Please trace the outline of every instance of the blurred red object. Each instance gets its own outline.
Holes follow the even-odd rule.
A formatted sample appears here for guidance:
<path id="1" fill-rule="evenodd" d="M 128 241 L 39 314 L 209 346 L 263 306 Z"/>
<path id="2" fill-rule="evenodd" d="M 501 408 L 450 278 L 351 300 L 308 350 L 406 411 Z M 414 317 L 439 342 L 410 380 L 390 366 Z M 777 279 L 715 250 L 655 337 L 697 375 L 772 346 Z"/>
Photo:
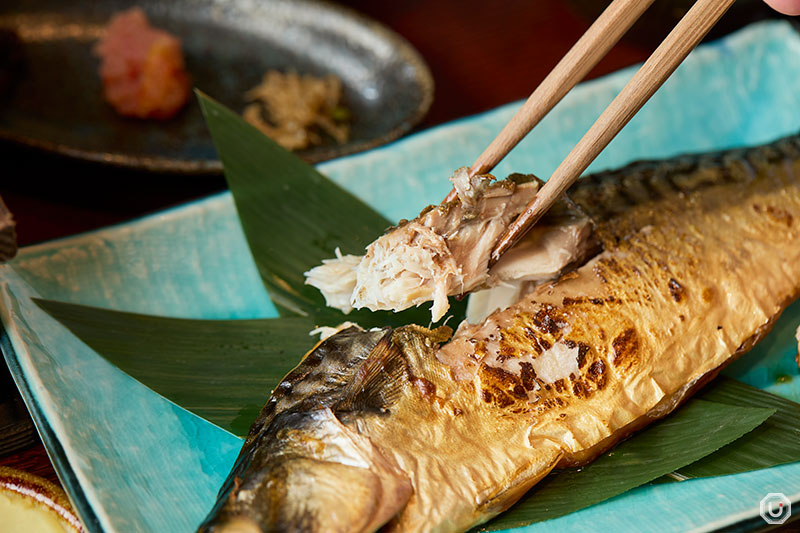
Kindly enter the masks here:
<path id="1" fill-rule="evenodd" d="M 135 7 L 113 16 L 104 36 L 95 48 L 95 53 L 102 58 L 100 73 L 103 83 L 105 100 L 121 115 L 139 118 L 168 119 L 175 115 L 186 103 L 190 94 L 190 79 L 186 71 L 180 40 L 165 31 L 152 27 L 145 14 L 140 8 Z"/>

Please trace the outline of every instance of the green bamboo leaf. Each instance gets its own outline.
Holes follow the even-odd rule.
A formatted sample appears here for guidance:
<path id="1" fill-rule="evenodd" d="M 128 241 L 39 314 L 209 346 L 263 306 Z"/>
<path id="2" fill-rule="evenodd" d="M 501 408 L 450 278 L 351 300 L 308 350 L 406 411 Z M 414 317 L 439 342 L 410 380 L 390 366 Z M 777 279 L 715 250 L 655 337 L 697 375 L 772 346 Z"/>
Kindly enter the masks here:
<path id="1" fill-rule="evenodd" d="M 582 469 L 562 471 L 551 475 L 537 485 L 512 508 L 480 528 L 482 532 L 522 526 L 558 517 L 604 501 L 693 462 L 736 440 L 755 428 L 776 411 L 771 408 L 742 407 L 700 400 L 692 400 L 667 418 L 651 426 L 597 459 Z"/>
<path id="2" fill-rule="evenodd" d="M 756 429 L 729 445 L 695 463 L 680 468 L 676 474 L 681 478 L 692 478 L 734 474 L 800 461 L 800 404 L 794 402 L 729 378 L 718 379 L 698 396 L 702 399 L 732 406 L 772 408 L 777 411 Z"/>
<path id="3" fill-rule="evenodd" d="M 391 222 L 308 164 L 267 137 L 231 110 L 203 94 L 198 92 L 199 101 L 224 168 L 224 173 L 235 202 L 241 224 L 260 275 L 272 299 L 282 316 L 311 316 L 318 324 L 333 325 L 349 320 L 366 327 L 396 326 L 411 323 L 426 324 L 431 320 L 426 306 L 408 310 L 402 313 L 354 311 L 347 315 L 326 306 L 319 290 L 305 284 L 303 273 L 332 256 L 336 246 L 345 254 L 362 255 L 366 246 L 391 226 Z M 451 301 L 450 313 L 457 323 L 465 316 L 466 302 Z"/>
<path id="4" fill-rule="evenodd" d="M 311 166 L 267 137 L 231 110 L 203 94 L 198 92 L 200 104 L 223 166 L 226 179 L 232 192 L 242 226 L 262 279 L 279 309 L 297 314 L 316 314 L 325 307 L 323 298 L 317 290 L 304 284 L 303 273 L 332 255 L 335 248 L 340 247 L 343 253 L 362 254 L 364 247 L 392 224 L 366 204 L 328 179 Z"/>
<path id="5" fill-rule="evenodd" d="M 273 389 L 316 342 L 307 333 L 316 326 L 308 318 L 290 318 L 243 320 L 198 320 L 171 318 L 115 311 L 55 301 L 35 300 L 39 306 L 69 329 L 81 340 L 109 361 L 153 390 L 184 408 L 237 435 L 245 435 Z"/>

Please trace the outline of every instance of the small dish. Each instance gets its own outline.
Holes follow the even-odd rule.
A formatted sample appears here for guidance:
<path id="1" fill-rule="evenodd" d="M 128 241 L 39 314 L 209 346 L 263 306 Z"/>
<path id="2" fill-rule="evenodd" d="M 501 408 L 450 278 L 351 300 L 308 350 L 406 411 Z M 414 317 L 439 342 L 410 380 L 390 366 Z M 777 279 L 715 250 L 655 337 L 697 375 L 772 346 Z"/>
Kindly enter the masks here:
<path id="1" fill-rule="evenodd" d="M 0 466 L 0 515 L 3 519 L 0 529 L 5 532 L 12 533 L 36 532 L 41 533 L 83 533 L 82 525 L 73 511 L 64 491 L 51 482 L 23 471 Z"/>
<path id="2" fill-rule="evenodd" d="M 378 23 L 344 7 L 311 0 L 267 0 L 256 2 L 241 2 L 226 0 L 141 0 L 135 3 L 144 10 L 154 26 L 166 29 L 182 40 L 187 66 L 194 86 L 239 112 L 245 108 L 244 93 L 258 84 L 266 71 L 273 69 L 320 76 L 334 73 L 343 83 L 343 103 L 352 116 L 350 140 L 340 145 L 331 140 L 297 153 L 312 163 L 367 149 L 390 141 L 409 131 L 426 114 L 433 97 L 433 78 L 420 56 L 405 40 Z M 0 41 L 17 52 L 0 51 L 0 56 L 20 55 L 5 90 L 0 90 L 0 138 L 77 158 L 156 171 L 193 174 L 220 173 L 221 165 L 194 98 L 175 118 L 165 121 L 144 121 L 120 117 L 103 101 L 97 59 L 91 51 L 112 14 L 134 5 L 128 0 L 103 1 L 7 0 L 0 7 L 0 29 L 16 32 L 17 46 L 12 35 Z"/>

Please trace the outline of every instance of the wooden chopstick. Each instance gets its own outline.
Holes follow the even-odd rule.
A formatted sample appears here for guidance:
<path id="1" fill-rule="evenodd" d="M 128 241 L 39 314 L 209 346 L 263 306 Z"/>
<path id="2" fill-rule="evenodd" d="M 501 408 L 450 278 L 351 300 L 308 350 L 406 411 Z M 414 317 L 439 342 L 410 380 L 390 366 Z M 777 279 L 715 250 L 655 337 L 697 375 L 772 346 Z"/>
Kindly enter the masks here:
<path id="1" fill-rule="evenodd" d="M 496 245 L 490 258 L 490 265 L 494 265 L 504 253 L 514 245 L 527 231 L 552 205 L 559 196 L 570 186 L 664 82 L 734 2 L 734 0 L 698 0 L 621 91 L 562 162 L 525 210 L 506 231 Z"/>
<path id="2" fill-rule="evenodd" d="M 614 0 L 602 13 L 534 91 L 523 105 L 497 136 L 476 160 L 470 169 L 470 176 L 488 173 L 507 155 L 578 82 L 582 80 L 619 40 L 654 0 Z M 456 193 L 453 188 L 444 201 L 455 200 Z"/>

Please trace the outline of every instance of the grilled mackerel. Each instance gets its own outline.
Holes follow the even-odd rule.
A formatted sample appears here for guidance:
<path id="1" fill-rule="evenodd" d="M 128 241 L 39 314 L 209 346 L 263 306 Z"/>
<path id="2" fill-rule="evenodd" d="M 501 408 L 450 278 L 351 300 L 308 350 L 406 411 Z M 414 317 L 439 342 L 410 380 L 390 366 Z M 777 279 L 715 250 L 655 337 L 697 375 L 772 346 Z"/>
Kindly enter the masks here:
<path id="1" fill-rule="evenodd" d="M 599 251 L 552 282 L 541 284 L 509 307 L 495 311 L 479 324 L 462 323 L 453 336 L 447 328 L 431 330 L 416 326 L 365 332 L 351 327 L 318 344 L 274 391 L 252 428 L 217 503 L 201 530 L 218 532 L 299 531 L 462 531 L 500 514 L 553 469 L 585 464 L 626 436 L 665 415 L 763 337 L 800 288 L 800 139 L 793 137 L 759 148 L 637 164 L 580 180 L 569 192 L 570 199 L 592 222 Z"/>

